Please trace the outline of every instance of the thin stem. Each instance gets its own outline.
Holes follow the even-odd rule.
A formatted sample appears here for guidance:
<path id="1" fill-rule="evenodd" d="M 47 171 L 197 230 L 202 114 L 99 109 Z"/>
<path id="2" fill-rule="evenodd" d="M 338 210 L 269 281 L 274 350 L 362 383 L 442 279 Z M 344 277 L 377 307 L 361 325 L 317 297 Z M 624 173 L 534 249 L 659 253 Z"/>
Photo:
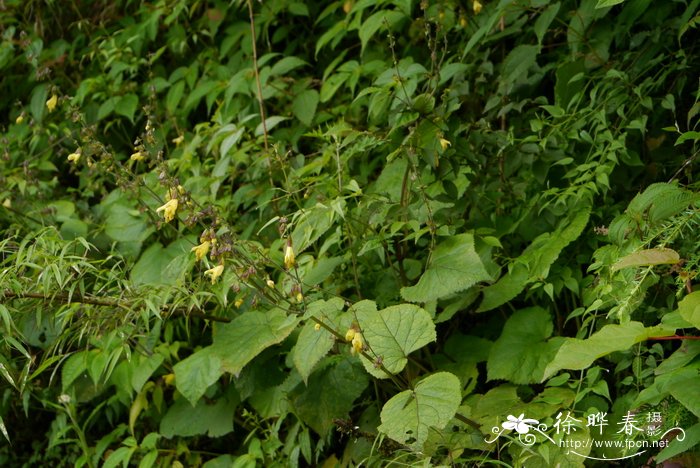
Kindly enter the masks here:
<path id="1" fill-rule="evenodd" d="M 69 296 L 67 293 L 58 293 L 53 295 L 49 295 L 29 292 L 17 293 L 10 291 L 4 291 L 0 293 L 0 297 L 11 299 L 37 299 L 50 302 L 60 302 L 66 304 L 78 303 L 108 307 L 116 307 L 129 310 L 131 308 L 131 304 L 110 299 L 104 299 L 74 294 Z M 217 322 L 230 323 L 231 319 L 215 316 L 196 310 L 189 310 L 183 307 L 171 308 L 166 306 L 161 309 L 161 313 L 174 313 L 198 317 Z"/>

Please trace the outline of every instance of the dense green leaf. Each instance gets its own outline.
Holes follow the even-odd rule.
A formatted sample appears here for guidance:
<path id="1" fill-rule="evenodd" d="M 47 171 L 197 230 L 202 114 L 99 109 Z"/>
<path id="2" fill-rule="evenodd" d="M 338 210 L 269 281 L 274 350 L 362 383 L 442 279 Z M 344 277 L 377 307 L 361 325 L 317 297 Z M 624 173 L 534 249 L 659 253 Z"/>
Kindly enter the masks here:
<path id="1" fill-rule="evenodd" d="M 326 436 L 334 425 L 334 419 L 345 418 L 353 407 L 355 401 L 362 393 L 367 386 L 369 381 L 368 376 L 356 361 L 345 358 L 331 358 L 331 360 L 310 376 L 307 388 L 297 392 L 293 400 L 296 410 L 303 420 L 321 436 Z"/>
<path id="2" fill-rule="evenodd" d="M 319 100 L 319 94 L 316 90 L 308 89 L 298 94 L 294 99 L 292 106 L 292 111 L 297 118 L 307 126 L 311 126 L 314 118 Z"/>
<path id="3" fill-rule="evenodd" d="M 478 282 L 490 280 L 490 276 L 486 271 L 480 258 L 474 248 L 474 239 L 472 234 L 462 234 L 447 238 L 437 245 L 427 268 L 416 285 L 402 288 L 400 293 L 404 299 L 414 302 L 427 302 L 448 296 L 468 288 Z"/>
<path id="4" fill-rule="evenodd" d="M 484 297 L 479 307 L 478 312 L 491 310 L 503 304 L 518 295 L 528 283 L 541 280 L 548 277 L 550 268 L 559 256 L 563 248 L 580 236 L 590 217 L 590 208 L 584 207 L 576 212 L 553 232 L 540 235 L 527 247 L 520 257 L 514 260 L 508 273 L 503 276 L 494 284 L 483 289 Z"/>
<path id="5" fill-rule="evenodd" d="M 221 369 L 237 376 L 243 367 L 262 351 L 270 346 L 279 343 L 288 336 L 297 325 L 298 319 L 292 316 L 288 316 L 284 311 L 278 308 L 274 308 L 266 312 L 252 311 L 244 313 L 229 323 L 217 326 L 214 331 L 214 341 L 211 352 L 218 356 L 221 362 Z"/>
<path id="6" fill-rule="evenodd" d="M 696 328 L 700 329 L 700 293 L 698 290 L 687 295 L 679 302 L 678 307 L 681 317 Z"/>
<path id="7" fill-rule="evenodd" d="M 370 355 L 376 360 L 372 362 L 363 357 L 363 363 L 368 372 L 379 378 L 389 377 L 384 369 L 393 375 L 399 372 L 406 366 L 408 354 L 428 344 L 436 339 L 435 327 L 429 314 L 423 309 L 417 306 L 408 304 L 401 304 L 377 311 L 367 307 L 357 308 L 356 317 L 359 324 Z M 377 365 L 380 360 L 384 368 Z"/>
<path id="8" fill-rule="evenodd" d="M 654 249 L 649 249 L 641 250 L 625 256 L 617 261 L 611 268 L 613 271 L 625 268 L 654 265 L 667 264 L 675 264 L 680 261 L 680 257 L 678 253 L 672 249 L 664 248 L 658 248 Z"/>
<path id="9" fill-rule="evenodd" d="M 509 318 L 504 327 L 501 336 L 492 344 L 487 363 L 488 380 L 504 379 L 519 384 L 537 383 L 543 381 L 545 370 L 552 359 L 558 345 L 555 341 L 546 342 L 552 333 L 553 327 L 550 315 L 545 309 L 534 307 L 518 311 Z"/>
<path id="10" fill-rule="evenodd" d="M 222 364 L 221 360 L 213 348 L 214 347 L 208 347 L 195 352 L 185 359 L 177 363 L 173 368 L 176 380 L 175 381 L 178 390 L 194 407 L 209 387 L 216 382 L 223 373 Z"/>
<path id="11" fill-rule="evenodd" d="M 429 376 L 423 379 L 416 384 L 413 390 L 406 390 L 392 397 L 383 407 L 381 413 L 381 424 L 378 429 L 394 440 L 407 445 L 416 450 L 420 450 L 427 437 L 431 428 L 442 429 L 454 416 L 461 401 L 461 396 L 459 379 L 451 373 L 441 372 Z"/>
<path id="12" fill-rule="evenodd" d="M 544 380 L 562 369 L 579 370 L 588 367 L 597 359 L 613 352 L 627 350 L 635 344 L 652 337 L 660 337 L 672 335 L 675 330 L 659 326 L 645 328 L 642 323 L 634 321 L 619 325 L 607 325 L 587 339 L 566 338 L 558 349 L 553 359 L 547 364 L 544 374 Z"/>
<path id="13" fill-rule="evenodd" d="M 213 402 L 208 402 L 202 399 L 193 407 L 186 399 L 182 398 L 175 402 L 168 410 L 161 421 L 159 430 L 161 435 L 167 438 L 171 438 L 175 436 L 184 436 L 207 435 L 211 437 L 220 437 L 233 431 L 233 414 L 238 402 L 238 397 L 234 390 L 229 390 L 225 395 Z"/>

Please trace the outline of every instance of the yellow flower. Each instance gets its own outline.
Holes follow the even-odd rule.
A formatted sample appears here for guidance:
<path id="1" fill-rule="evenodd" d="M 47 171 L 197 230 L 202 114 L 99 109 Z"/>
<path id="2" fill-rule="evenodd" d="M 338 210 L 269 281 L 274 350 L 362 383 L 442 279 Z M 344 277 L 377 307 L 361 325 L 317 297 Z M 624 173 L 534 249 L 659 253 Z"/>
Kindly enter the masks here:
<path id="1" fill-rule="evenodd" d="M 199 261 L 206 256 L 210 248 L 211 242 L 209 241 L 204 241 L 199 245 L 192 248 L 191 251 L 194 251 L 195 253 L 196 260 Z"/>
<path id="2" fill-rule="evenodd" d="M 296 296 L 296 301 L 300 303 L 303 301 L 303 296 L 301 292 L 298 292 Z"/>
<path id="3" fill-rule="evenodd" d="M 475 14 L 479 14 L 481 11 L 483 7 L 483 5 L 478 1 L 480 0 L 473 0 L 473 10 Z"/>
<path id="4" fill-rule="evenodd" d="M 57 95 L 53 94 L 50 99 L 49 98 L 46 102 L 46 106 L 49 112 L 52 112 L 56 107 L 58 102 L 58 98 Z"/>
<path id="5" fill-rule="evenodd" d="M 24 114 L 21 114 L 16 118 L 15 123 L 17 124 L 21 124 L 24 120 Z"/>
<path id="6" fill-rule="evenodd" d="M 211 284 L 215 284 L 217 280 L 222 274 L 224 269 L 224 266 L 225 265 L 221 264 L 204 272 L 204 276 L 209 276 L 211 279 Z"/>
<path id="7" fill-rule="evenodd" d="M 240 299 L 236 299 L 236 302 L 235 300 L 234 305 L 237 309 L 240 308 L 244 301 L 242 298 L 238 298 Z"/>
<path id="8" fill-rule="evenodd" d="M 130 160 L 135 161 L 141 161 L 144 159 L 144 155 L 141 151 L 137 151 L 130 156 Z"/>
<path id="9" fill-rule="evenodd" d="M 355 334 L 352 340 L 352 349 L 351 351 L 353 354 L 362 352 L 364 346 L 362 336 L 360 333 L 355 333 Z"/>
<path id="10" fill-rule="evenodd" d="M 173 143 L 177 146 L 179 146 L 184 140 L 184 135 L 181 135 L 177 137 L 173 139 L 172 138 L 172 143 Z"/>
<path id="11" fill-rule="evenodd" d="M 285 268 L 289 269 L 295 266 L 295 254 L 292 246 L 291 243 L 288 243 L 285 250 L 284 261 Z"/>
<path id="12" fill-rule="evenodd" d="M 439 143 L 443 151 L 447 149 L 450 145 L 451 147 L 451 142 L 448 140 L 444 138 L 440 138 L 439 141 Z"/>
<path id="13" fill-rule="evenodd" d="M 346 341 L 350 342 L 351 341 L 352 341 L 356 333 L 356 330 L 352 328 L 351 328 L 347 330 L 345 337 Z"/>
<path id="14" fill-rule="evenodd" d="M 81 157 L 81 151 L 79 147 L 75 152 L 68 155 L 67 160 L 72 163 L 77 164 Z"/>
<path id="15" fill-rule="evenodd" d="M 162 378 L 164 378 L 164 382 L 167 386 L 171 386 L 174 384 L 175 380 L 175 374 L 173 373 L 169 373 L 171 374 L 167 374 Z"/>
<path id="16" fill-rule="evenodd" d="M 156 212 L 158 213 L 162 211 L 164 212 L 164 218 L 165 222 L 169 222 L 175 218 L 176 213 L 178 206 L 178 202 L 177 198 L 173 198 L 166 203 L 162 207 L 157 208 Z"/>
<path id="17" fill-rule="evenodd" d="M 320 331 L 321 327 L 322 326 L 318 323 L 317 322 L 314 326 L 315 331 Z"/>
<path id="18" fill-rule="evenodd" d="M 12 204 L 11 205 L 11 200 L 8 198 L 7 198 L 3 201 L 2 206 L 6 208 L 11 208 Z"/>
<path id="19" fill-rule="evenodd" d="M 266 282 L 267 286 L 271 288 L 274 288 L 275 286 L 275 282 L 273 280 L 269 279 Z"/>

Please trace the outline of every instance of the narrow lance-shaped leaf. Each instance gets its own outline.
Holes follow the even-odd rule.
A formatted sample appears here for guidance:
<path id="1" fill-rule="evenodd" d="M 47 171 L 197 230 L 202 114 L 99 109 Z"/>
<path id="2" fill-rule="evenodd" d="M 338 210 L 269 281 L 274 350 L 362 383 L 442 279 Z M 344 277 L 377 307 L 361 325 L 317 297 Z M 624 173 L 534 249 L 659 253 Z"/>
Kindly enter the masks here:
<path id="1" fill-rule="evenodd" d="M 613 352 L 627 350 L 635 344 L 654 336 L 670 336 L 676 331 L 660 325 L 647 328 L 640 322 L 633 321 L 624 324 L 616 325 L 607 325 L 587 339 L 566 338 L 559 348 L 556 354 L 546 368 L 542 380 L 546 379 L 563 369 L 574 370 L 579 370 L 587 368 L 597 359 Z"/>
<path id="2" fill-rule="evenodd" d="M 618 260 L 611 268 L 614 271 L 625 268 L 665 264 L 674 264 L 680 262 L 680 257 L 678 253 L 672 249 L 666 248 L 658 248 L 654 249 L 647 249 L 632 253 Z"/>

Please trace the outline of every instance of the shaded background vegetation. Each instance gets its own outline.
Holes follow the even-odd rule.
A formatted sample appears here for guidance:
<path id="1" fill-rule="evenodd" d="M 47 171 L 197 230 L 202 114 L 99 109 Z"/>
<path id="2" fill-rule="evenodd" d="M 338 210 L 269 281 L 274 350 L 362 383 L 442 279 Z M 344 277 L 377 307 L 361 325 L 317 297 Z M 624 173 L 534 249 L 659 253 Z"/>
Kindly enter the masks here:
<path id="1" fill-rule="evenodd" d="M 0 451 L 2 465 L 274 466 L 415 464 L 537 466 L 595 466 L 595 462 L 540 439 L 530 451 L 511 435 L 486 443 L 507 416 L 523 414 L 551 426 L 562 412 L 582 419 L 605 412 L 611 425 L 600 433 L 582 423 L 572 439 L 621 439 L 616 423 L 631 410 L 642 426 L 646 413 L 663 414 L 654 436 L 635 432 L 636 441 L 684 428 L 685 439 L 630 460 L 637 467 L 653 457 L 695 467 L 700 434 L 699 357 L 700 304 L 695 288 L 699 256 L 697 164 L 700 104 L 699 2 L 635 0 L 365 1 L 324 2 L 0 0 L 0 210 L 1 428 L 6 440 Z M 635 451 L 587 448 L 586 457 L 622 458 Z"/>

